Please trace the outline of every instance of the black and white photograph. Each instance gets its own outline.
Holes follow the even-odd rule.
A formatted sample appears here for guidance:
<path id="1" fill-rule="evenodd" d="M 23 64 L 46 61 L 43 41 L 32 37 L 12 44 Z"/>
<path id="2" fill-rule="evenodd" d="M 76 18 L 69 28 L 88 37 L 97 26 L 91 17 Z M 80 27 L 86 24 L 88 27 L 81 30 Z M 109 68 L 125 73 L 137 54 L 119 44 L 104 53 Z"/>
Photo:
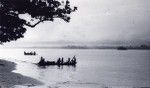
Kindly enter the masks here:
<path id="1" fill-rule="evenodd" d="M 150 0 L 0 0 L 0 88 L 150 88 Z"/>

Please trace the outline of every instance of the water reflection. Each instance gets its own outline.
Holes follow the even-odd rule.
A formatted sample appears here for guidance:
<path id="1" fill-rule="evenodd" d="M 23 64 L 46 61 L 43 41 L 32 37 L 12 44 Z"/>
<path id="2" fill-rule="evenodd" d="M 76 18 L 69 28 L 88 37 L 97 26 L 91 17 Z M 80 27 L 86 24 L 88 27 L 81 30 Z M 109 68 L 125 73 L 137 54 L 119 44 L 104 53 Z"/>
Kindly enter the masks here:
<path id="1" fill-rule="evenodd" d="M 73 65 L 69 66 L 57 66 L 57 69 L 62 69 L 60 70 L 66 69 L 70 69 L 72 71 L 76 71 L 76 65 Z"/>
<path id="2" fill-rule="evenodd" d="M 76 71 L 76 65 L 67 66 L 59 65 L 53 66 L 55 65 L 50 65 L 52 66 L 39 66 L 37 67 L 41 70 L 42 69 L 60 69 L 61 70 L 66 69 L 70 69 L 72 71 Z"/>

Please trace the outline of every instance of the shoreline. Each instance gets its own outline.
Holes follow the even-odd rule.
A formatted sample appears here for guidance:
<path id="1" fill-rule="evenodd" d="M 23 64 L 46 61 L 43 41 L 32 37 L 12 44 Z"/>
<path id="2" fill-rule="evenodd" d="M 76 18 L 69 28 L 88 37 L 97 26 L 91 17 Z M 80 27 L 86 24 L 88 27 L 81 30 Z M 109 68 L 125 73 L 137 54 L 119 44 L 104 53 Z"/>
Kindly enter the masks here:
<path id="1" fill-rule="evenodd" d="M 14 69 L 15 71 L 16 63 L 0 59 L 0 88 L 15 88 L 15 86 L 21 86 L 30 87 L 43 85 L 43 83 L 35 79 L 25 76 L 22 75 L 17 73 L 12 72 Z"/>

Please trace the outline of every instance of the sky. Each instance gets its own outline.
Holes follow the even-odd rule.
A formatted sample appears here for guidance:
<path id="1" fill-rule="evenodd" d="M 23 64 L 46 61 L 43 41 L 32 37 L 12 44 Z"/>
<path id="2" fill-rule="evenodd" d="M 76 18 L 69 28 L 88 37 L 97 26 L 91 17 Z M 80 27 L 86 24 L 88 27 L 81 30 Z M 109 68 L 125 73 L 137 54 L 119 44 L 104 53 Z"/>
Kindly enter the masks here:
<path id="1" fill-rule="evenodd" d="M 93 42 L 116 41 L 120 41 L 125 42 L 123 41 L 140 42 L 144 42 L 142 41 L 150 42 L 150 0 L 69 0 L 73 6 L 75 6 L 74 5 L 78 7 L 77 11 L 71 14 L 71 18 L 72 18 L 68 24 L 64 21 L 60 19 L 55 19 L 55 21 L 53 22 L 44 22 L 38 25 L 34 28 L 31 28 L 27 27 L 27 31 L 24 35 L 24 38 L 20 39 L 16 42 L 46 42 L 61 41 L 82 42 Z"/>

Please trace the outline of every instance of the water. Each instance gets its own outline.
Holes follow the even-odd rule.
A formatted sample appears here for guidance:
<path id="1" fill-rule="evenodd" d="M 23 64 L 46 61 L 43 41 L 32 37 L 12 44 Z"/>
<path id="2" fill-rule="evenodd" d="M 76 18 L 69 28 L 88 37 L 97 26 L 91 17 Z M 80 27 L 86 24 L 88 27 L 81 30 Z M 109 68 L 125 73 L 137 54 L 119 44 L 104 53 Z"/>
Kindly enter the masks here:
<path id="1" fill-rule="evenodd" d="M 0 57 L 10 61 L 15 61 L 17 64 L 16 70 L 13 71 L 15 72 L 27 76 L 34 78 L 43 82 L 45 84 L 41 87 L 44 88 L 44 87 L 49 88 L 93 88 L 113 87 L 117 88 L 117 87 L 121 88 L 142 87 L 150 87 L 150 51 L 148 50 L 128 50 L 124 51 L 114 50 L 97 50 L 91 49 L 87 50 L 77 49 L 1 49 L 0 52 Z M 42 56 L 46 58 L 46 60 L 57 60 L 58 57 L 62 57 L 63 56 L 65 58 L 69 57 L 73 57 L 75 54 L 77 58 L 77 62 L 78 62 L 76 67 L 68 66 L 59 67 L 57 66 L 50 66 L 45 68 L 41 68 L 32 63 L 34 63 L 38 62 L 40 58 L 40 56 Z M 36 56 L 24 56 L 23 52 L 25 51 L 35 51 L 39 54 Z"/>

